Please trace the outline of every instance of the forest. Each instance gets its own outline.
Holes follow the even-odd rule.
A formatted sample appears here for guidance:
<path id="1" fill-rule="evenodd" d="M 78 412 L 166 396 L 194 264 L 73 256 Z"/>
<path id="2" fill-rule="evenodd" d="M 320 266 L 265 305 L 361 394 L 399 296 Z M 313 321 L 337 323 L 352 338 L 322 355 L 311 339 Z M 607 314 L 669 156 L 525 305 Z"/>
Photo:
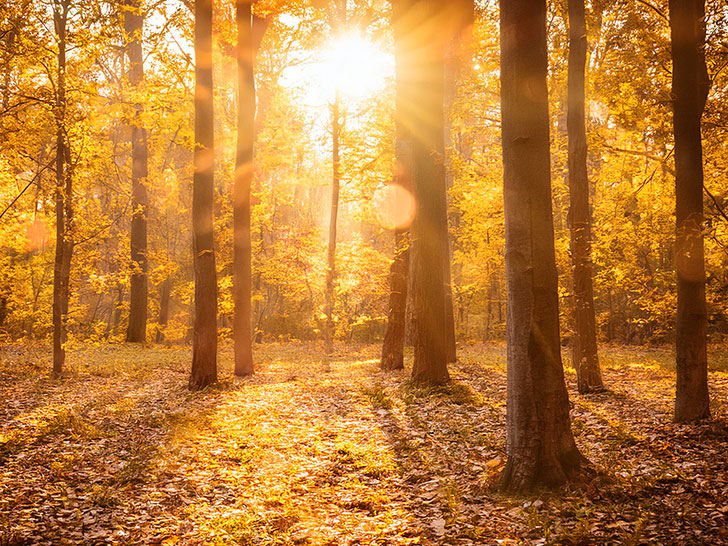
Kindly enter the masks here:
<path id="1" fill-rule="evenodd" d="M 455 545 L 728 544 L 728 0 L 1 0 L 0 5 L 0 545 Z"/>

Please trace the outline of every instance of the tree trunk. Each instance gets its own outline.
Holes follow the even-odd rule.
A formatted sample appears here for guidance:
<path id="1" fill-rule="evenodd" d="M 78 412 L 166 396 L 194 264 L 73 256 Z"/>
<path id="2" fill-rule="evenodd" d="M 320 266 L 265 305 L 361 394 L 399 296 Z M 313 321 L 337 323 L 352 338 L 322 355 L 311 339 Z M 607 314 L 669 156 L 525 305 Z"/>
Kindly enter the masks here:
<path id="1" fill-rule="evenodd" d="M 132 213 L 130 238 L 131 246 L 130 311 L 126 338 L 127 342 L 146 342 L 146 332 L 148 296 L 147 222 L 148 199 L 146 185 L 148 173 L 148 151 L 146 133 L 142 120 L 143 108 L 141 102 L 136 102 L 132 132 Z M 127 0 L 124 15 L 124 27 L 127 38 L 127 53 L 130 63 L 129 82 L 137 92 L 144 78 L 142 39 L 144 16 L 139 0 Z"/>
<path id="2" fill-rule="evenodd" d="M 394 234 L 395 242 L 394 260 L 390 268 L 390 296 L 387 321 L 380 364 L 381 368 L 385 370 L 404 369 L 404 350 L 407 322 L 407 308 L 411 295 L 408 290 L 409 284 L 410 248 L 409 225 L 406 226 L 396 226 Z M 396 164 L 393 182 L 408 192 L 412 192 L 412 151 L 409 141 L 410 136 L 405 120 L 408 99 L 406 78 L 407 72 L 403 66 L 407 52 L 402 33 L 398 29 L 395 33 L 395 144 Z M 397 30 L 401 24 L 397 18 L 405 13 L 404 0 L 394 5 L 394 16 L 393 25 Z"/>
<path id="3" fill-rule="evenodd" d="M 560 351 L 557 272 L 555 262 L 554 237 L 550 175 L 548 95 L 547 90 L 546 0 L 500 0 L 502 137 L 504 176 L 504 202 L 506 237 L 506 269 L 508 296 L 507 317 L 508 367 L 507 374 L 507 464 L 501 476 L 501 486 L 507 490 L 524 490 L 539 485 L 556 486 L 578 475 L 583 458 L 576 447 L 570 427 L 568 395 L 565 384 Z"/>
<path id="4" fill-rule="evenodd" d="M 444 145 L 447 156 L 446 181 L 446 191 L 450 190 L 454 182 L 453 160 L 454 144 L 452 140 L 454 108 L 459 82 L 463 73 L 471 65 L 472 55 L 472 27 L 474 20 L 474 0 L 457 0 L 453 7 L 454 13 L 450 15 L 451 19 L 447 46 L 445 53 L 444 76 Z M 448 362 L 456 362 L 457 358 L 456 347 L 456 331 L 455 324 L 451 266 L 451 252 L 456 246 L 456 239 L 449 229 L 449 223 L 456 227 L 460 222 L 459 211 L 453 210 L 448 212 L 449 222 L 444 223 L 445 235 L 448 240 L 448 253 L 445 271 L 447 344 Z"/>
<path id="5" fill-rule="evenodd" d="M 584 0 L 568 0 L 569 34 L 567 130 L 568 134 L 568 168 L 570 199 L 569 221 L 570 225 L 574 294 L 573 312 L 574 334 L 572 341 L 572 361 L 577 373 L 577 384 L 579 393 L 597 392 L 604 390 L 597 349 L 591 252 L 591 217 L 589 201 L 589 184 L 587 168 L 587 149 L 585 111 L 585 71 L 587 52 L 587 35 Z"/>
<path id="6" fill-rule="evenodd" d="M 444 23 L 447 7 L 433 0 L 400 0 L 394 3 L 394 24 L 398 86 L 397 117 L 402 129 L 403 137 L 399 143 L 411 157 L 411 175 L 416 206 L 416 213 L 411 232 L 410 273 L 411 277 L 414 356 L 412 378 L 415 383 L 435 385 L 449 382 L 447 341 L 448 335 L 445 282 L 448 248 L 446 229 L 446 208 L 444 126 L 444 57 L 447 35 Z"/>
<path id="7" fill-rule="evenodd" d="M 676 337 L 676 369 L 677 373 L 675 415 L 675 422 L 688 422 L 710 417 L 707 377 L 707 314 L 705 294 L 705 277 L 703 223 L 703 178 L 701 128 L 701 119 L 710 86 L 704 57 L 705 34 L 705 9 L 703 0 L 670 0 L 669 4 L 673 67 L 672 91 L 674 99 L 674 118 L 676 193 L 676 266 L 678 286 Z"/>
<path id="8" fill-rule="evenodd" d="M 217 341 L 217 287 L 214 250 L 213 217 L 214 189 L 214 158 L 212 52 L 212 0 L 196 0 L 194 37 L 195 53 L 195 140 L 192 214 L 193 218 L 193 244 L 195 279 L 195 312 L 193 338 L 193 354 L 191 374 L 189 382 L 190 389 L 200 389 L 217 381 L 217 363 L 216 359 Z"/>
<path id="9" fill-rule="evenodd" d="M 409 265 L 409 244 L 408 231 L 404 229 L 395 229 L 395 257 L 390 269 L 390 294 L 389 309 L 380 365 L 382 369 L 387 370 L 404 369 L 403 355 L 405 336 L 405 329 L 407 294 L 407 281 Z"/>
<path id="10" fill-rule="evenodd" d="M 253 374 L 251 320 L 252 261 L 251 248 L 251 214 L 250 195 L 253 172 L 253 158 L 255 134 L 255 115 L 256 105 L 254 69 L 254 59 L 255 53 L 253 45 L 251 0 L 238 0 L 236 4 L 238 41 L 237 46 L 238 80 L 238 132 L 236 166 L 233 195 L 234 251 L 234 307 L 233 330 L 235 361 L 234 370 L 235 375 L 241 376 Z"/>
<path id="11" fill-rule="evenodd" d="M 164 341 L 164 337 L 163 328 L 167 325 L 169 317 L 169 307 L 172 284 L 172 279 L 168 276 L 162 283 L 159 289 L 160 293 L 160 298 L 158 320 L 158 328 L 156 336 L 156 342 L 160 343 Z"/>
<path id="12" fill-rule="evenodd" d="M 65 360 L 66 325 L 69 303 L 70 266 L 73 249 L 72 230 L 73 211 L 72 204 L 72 173 L 68 162 L 69 152 L 65 136 L 66 132 L 66 30 L 70 4 L 70 0 L 64 0 L 59 3 L 54 3 L 54 24 L 58 42 L 58 66 L 57 70 L 55 119 L 56 125 L 56 245 L 54 267 L 53 300 L 53 377 L 61 377 Z"/>
<path id="13" fill-rule="evenodd" d="M 341 173 L 340 175 L 340 136 L 341 130 L 340 97 L 337 89 L 332 109 L 333 172 L 332 179 L 332 192 L 330 212 L 329 241 L 328 240 L 326 290 L 325 299 L 326 313 L 325 340 L 325 350 L 327 354 L 333 353 L 335 330 L 333 317 L 335 290 L 335 261 L 338 213 Z"/>

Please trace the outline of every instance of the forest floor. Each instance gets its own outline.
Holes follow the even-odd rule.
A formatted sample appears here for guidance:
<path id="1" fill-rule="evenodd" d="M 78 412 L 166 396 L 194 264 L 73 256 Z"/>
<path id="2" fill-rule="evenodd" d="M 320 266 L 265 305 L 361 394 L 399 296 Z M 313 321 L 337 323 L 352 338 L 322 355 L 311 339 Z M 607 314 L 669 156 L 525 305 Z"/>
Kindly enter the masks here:
<path id="1" fill-rule="evenodd" d="M 567 368 L 574 430 L 579 447 L 597 472 L 587 481 L 556 492 L 537 492 L 528 497 L 501 495 L 493 486 L 504 461 L 505 417 L 505 347 L 500 344 L 461 347 L 459 362 L 451 367 L 453 385 L 438 389 L 421 389 L 409 384 L 407 372 L 384 373 L 377 369 L 378 346 L 347 348 L 327 360 L 315 344 L 258 345 L 256 376 L 239 380 L 231 375 L 231 349 L 221 351 L 221 383 L 196 394 L 186 390 L 190 351 L 184 348 L 140 348 L 124 345 L 78 347 L 69 354 L 69 374 L 59 382 L 48 377 L 47 351 L 31 346 L 6 346 L 0 350 L 0 545 L 41 544 L 273 545 L 688 544 L 728 544 L 728 351 L 718 352 L 710 378 L 714 420 L 686 427 L 671 423 L 675 369 L 668 349 L 602 347 L 602 367 L 611 392 L 585 396 L 575 394 L 574 370 Z"/>

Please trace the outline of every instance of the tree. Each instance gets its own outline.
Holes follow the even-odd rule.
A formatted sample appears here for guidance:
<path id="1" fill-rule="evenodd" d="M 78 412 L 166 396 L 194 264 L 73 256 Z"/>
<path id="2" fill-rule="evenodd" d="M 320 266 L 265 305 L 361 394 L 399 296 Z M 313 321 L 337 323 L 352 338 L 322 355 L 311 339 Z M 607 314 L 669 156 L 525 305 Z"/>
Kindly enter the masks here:
<path id="1" fill-rule="evenodd" d="M 326 321 L 325 330 L 325 351 L 329 354 L 333 352 L 334 344 L 335 327 L 333 317 L 336 271 L 336 249 L 337 227 L 341 178 L 340 142 L 343 129 L 341 95 L 337 87 L 332 106 L 332 189 L 330 211 L 329 236 L 327 255 L 327 265 L 325 303 Z M 347 0 L 336 0 L 333 4 L 333 13 L 330 17 L 332 30 L 336 33 L 345 20 L 347 7 Z"/>
<path id="2" fill-rule="evenodd" d="M 234 307 L 233 330 L 235 360 L 234 373 L 240 376 L 253 373 L 251 322 L 252 259 L 251 253 L 250 214 L 250 193 L 253 174 L 253 152 L 255 136 L 255 116 L 256 106 L 254 66 L 253 23 L 251 8 L 251 0 L 237 0 L 236 5 L 238 85 L 238 126 L 236 164 L 233 194 L 234 254 L 233 258 L 234 280 Z"/>
<path id="3" fill-rule="evenodd" d="M 131 129 L 132 155 L 132 213 L 130 238 L 131 252 L 130 304 L 128 327 L 126 337 L 127 342 L 146 342 L 146 334 L 148 293 L 147 224 L 147 215 L 148 201 L 146 183 L 148 172 L 148 151 L 146 130 L 142 122 L 143 104 L 137 100 L 134 105 L 134 116 Z M 137 93 L 144 78 L 142 39 L 144 15 L 140 0 L 126 0 L 124 12 L 124 28 L 127 40 L 126 49 L 129 60 L 129 82 Z"/>
<path id="4" fill-rule="evenodd" d="M 399 0 L 395 5 L 395 41 L 399 43 L 397 47 L 397 92 L 398 142 L 399 153 L 407 155 L 416 206 L 416 212 L 411 231 L 410 272 L 411 276 L 414 359 L 412 374 L 413 381 L 426 384 L 443 384 L 449 382 L 447 344 L 447 324 L 445 278 L 448 256 L 446 208 L 444 130 L 444 56 L 446 33 L 442 27 L 447 7 L 432 0 Z"/>
<path id="5" fill-rule="evenodd" d="M 195 307 L 192 368 L 189 383 L 190 389 L 199 389 L 217 381 L 217 286 L 214 251 L 213 216 L 214 182 L 214 139 L 212 61 L 212 0 L 195 0 L 195 22 L 194 35 L 195 57 L 195 139 L 192 212 L 193 222 L 193 243 L 195 283 Z"/>
<path id="6" fill-rule="evenodd" d="M 585 71 L 587 52 L 587 35 L 584 0 L 568 0 L 569 38 L 567 121 L 568 143 L 568 170 L 570 199 L 569 220 L 571 235 L 571 251 L 574 291 L 573 315 L 574 325 L 574 335 L 572 341 L 572 360 L 577 373 L 577 384 L 579 393 L 586 393 L 605 390 L 599 365 L 597 348 L 591 251 L 591 216 L 589 200 L 589 182 L 587 168 L 587 148 L 585 114 Z"/>
<path id="7" fill-rule="evenodd" d="M 70 153 L 66 136 L 66 115 L 67 25 L 71 4 L 70 0 L 54 0 L 53 7 L 54 27 L 58 43 L 57 66 L 57 77 L 55 87 L 56 161 L 56 187 L 55 191 L 56 223 L 56 244 L 53 283 L 53 375 L 57 377 L 61 375 L 65 359 L 66 326 L 69 304 L 69 291 L 71 260 L 74 246 L 72 229 L 73 225 L 73 172 L 70 163 Z"/>
<path id="8" fill-rule="evenodd" d="M 525 490 L 537 485 L 553 486 L 564 482 L 578 474 L 583 458 L 576 447 L 570 427 L 568 394 L 566 389 L 560 353 L 557 272 L 555 262 L 554 237 L 551 197 L 547 77 L 546 0 L 500 0 L 502 149 L 504 172 L 504 202 L 506 233 L 506 269 L 508 298 L 507 337 L 508 350 L 507 395 L 507 464 L 501 476 L 501 486 L 507 490 Z"/>
<path id="9" fill-rule="evenodd" d="M 472 62 L 472 31 L 475 5 L 473 0 L 456 0 L 448 10 L 447 17 L 448 35 L 445 56 L 444 71 L 445 75 L 444 92 L 444 129 L 445 147 L 447 155 L 446 184 L 447 192 L 451 190 L 454 181 L 453 154 L 454 143 L 452 138 L 453 126 L 453 111 L 459 81 L 464 71 Z M 449 223 L 457 224 L 458 220 L 457 210 L 453 210 L 452 215 L 446 215 L 451 219 L 444 224 L 445 235 L 448 239 L 448 257 L 445 270 L 447 346 L 448 362 L 457 362 L 453 295 L 450 257 L 451 251 Z M 452 247 L 456 246 L 456 240 L 453 235 Z"/>
<path id="10" fill-rule="evenodd" d="M 408 284 L 410 255 L 409 226 L 395 226 L 394 235 L 394 258 L 390 268 L 390 289 L 387 320 L 380 363 L 380 367 L 385 370 L 404 369 L 404 348 L 406 329 L 406 312 L 408 296 L 407 291 Z M 396 163 L 393 184 L 409 193 L 412 189 L 411 175 L 412 171 L 412 160 L 408 142 L 409 135 L 403 116 L 406 109 L 406 83 L 404 79 L 407 73 L 403 65 L 406 61 L 406 29 L 402 29 L 405 2 L 395 2 L 393 6 L 393 23 L 395 38 L 395 157 Z M 392 192 L 395 199 L 399 192 Z M 392 203 L 396 208 L 400 203 Z"/>
<path id="11" fill-rule="evenodd" d="M 674 113 L 673 118 L 675 146 L 676 232 L 675 256 L 677 280 L 676 367 L 677 374 L 675 412 L 675 422 L 688 422 L 710 417 L 709 398 L 707 379 L 707 313 L 705 293 L 705 270 L 703 224 L 703 179 L 701 121 L 710 86 L 705 60 L 705 0 L 670 0 L 669 7 L 673 69 L 672 88 Z"/>

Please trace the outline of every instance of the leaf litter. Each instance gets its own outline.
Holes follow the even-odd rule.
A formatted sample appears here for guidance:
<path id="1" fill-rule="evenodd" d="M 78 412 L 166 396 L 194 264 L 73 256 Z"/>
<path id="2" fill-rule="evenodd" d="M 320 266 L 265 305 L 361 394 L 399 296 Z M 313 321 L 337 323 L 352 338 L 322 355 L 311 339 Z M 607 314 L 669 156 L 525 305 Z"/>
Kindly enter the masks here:
<path id="1" fill-rule="evenodd" d="M 602 366 L 610 392 L 582 396 L 574 393 L 575 374 L 567 367 L 574 431 L 579 447 L 592 463 L 594 473 L 583 481 L 556 492 L 538 491 L 526 496 L 503 496 L 494 486 L 505 461 L 505 348 L 500 344 L 466 346 L 460 349 L 460 361 L 451 367 L 454 384 L 433 390 L 410 385 L 406 372 L 381 372 L 377 367 L 378 346 L 349 347 L 327 361 L 315 344 L 288 343 L 258 346 L 257 374 L 245 379 L 232 378 L 230 347 L 220 352 L 221 383 L 196 394 L 185 390 L 190 352 L 183 348 L 137 348 L 125 345 L 80 348 L 71 354 L 71 373 L 59 382 L 47 378 L 48 364 L 37 360 L 38 351 L 21 346 L 4 347 L 0 355 L 0 544 L 318 545 L 643 544 L 728 544 L 728 376 L 722 372 L 710 373 L 714 420 L 691 426 L 671 424 L 674 377 L 667 352 L 607 347 L 602 352 Z"/>

